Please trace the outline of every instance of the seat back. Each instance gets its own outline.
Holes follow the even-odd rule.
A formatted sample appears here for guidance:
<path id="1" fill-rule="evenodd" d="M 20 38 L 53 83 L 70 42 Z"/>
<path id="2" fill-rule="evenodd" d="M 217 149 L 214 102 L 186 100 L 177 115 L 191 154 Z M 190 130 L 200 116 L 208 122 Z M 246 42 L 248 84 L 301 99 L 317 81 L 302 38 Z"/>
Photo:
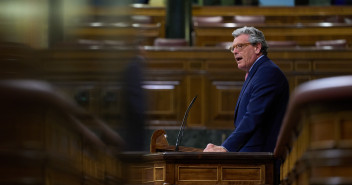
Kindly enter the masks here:
<path id="1" fill-rule="evenodd" d="M 154 41 L 154 46 L 187 46 L 188 44 L 186 40 L 185 39 L 171 38 L 156 38 Z"/>

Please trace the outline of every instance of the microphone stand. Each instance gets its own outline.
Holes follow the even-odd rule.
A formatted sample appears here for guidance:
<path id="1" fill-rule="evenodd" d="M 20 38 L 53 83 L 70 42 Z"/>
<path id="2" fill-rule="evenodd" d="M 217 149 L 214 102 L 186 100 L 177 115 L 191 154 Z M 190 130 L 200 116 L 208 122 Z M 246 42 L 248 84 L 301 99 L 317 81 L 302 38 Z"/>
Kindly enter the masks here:
<path id="1" fill-rule="evenodd" d="M 192 100 L 187 109 L 183 118 L 183 119 L 180 130 L 178 134 L 177 140 L 176 143 L 175 152 L 179 151 L 179 145 L 183 136 L 184 128 L 186 124 L 187 120 L 188 114 L 191 108 L 197 97 L 197 94 Z"/>

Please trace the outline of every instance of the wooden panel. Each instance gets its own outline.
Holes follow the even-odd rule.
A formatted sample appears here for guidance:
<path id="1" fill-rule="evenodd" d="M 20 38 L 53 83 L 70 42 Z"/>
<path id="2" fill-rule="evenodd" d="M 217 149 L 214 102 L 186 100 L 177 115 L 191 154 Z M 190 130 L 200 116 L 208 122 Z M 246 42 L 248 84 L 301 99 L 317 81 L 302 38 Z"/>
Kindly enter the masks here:
<path id="1" fill-rule="evenodd" d="M 311 174 L 311 178 L 331 177 L 351 177 L 352 169 L 352 167 L 350 166 L 326 166 L 322 167 L 319 167 L 312 169 Z"/>
<path id="2" fill-rule="evenodd" d="M 229 60 L 211 60 L 207 61 L 205 69 L 207 69 L 209 71 L 217 71 L 232 70 L 230 71 L 236 70 L 237 67 L 234 58 L 233 60 L 227 59 Z"/>
<path id="3" fill-rule="evenodd" d="M 104 162 L 105 170 L 105 180 L 107 183 L 108 184 L 112 184 L 118 182 L 118 179 L 122 179 L 122 176 L 124 179 L 128 179 L 122 175 L 124 173 L 121 171 L 126 169 L 122 169 L 122 163 L 120 160 L 116 160 L 116 156 L 115 156 L 112 154 L 110 154 L 106 153 L 104 159 L 105 157 L 105 164 Z"/>
<path id="4" fill-rule="evenodd" d="M 335 140 L 336 136 L 335 135 L 336 131 L 335 129 L 335 125 L 332 119 L 325 119 L 318 122 L 313 122 L 311 126 L 312 131 L 311 136 L 311 142 L 312 148 L 332 148 L 335 144 L 336 146 Z"/>
<path id="5" fill-rule="evenodd" d="M 311 133 L 310 135 L 311 147 L 316 149 L 321 148 L 327 148 L 340 147 L 347 148 L 352 146 L 352 139 L 348 133 L 351 132 L 352 127 L 350 118 L 347 113 L 331 114 L 327 114 L 316 116 L 312 119 L 311 126 Z"/>
<path id="6" fill-rule="evenodd" d="M 313 70 L 319 72 L 345 72 L 352 73 L 352 63 L 349 59 L 349 61 L 339 60 L 340 61 L 335 60 L 331 59 L 333 60 L 325 61 L 320 61 L 318 60 L 313 62 Z"/>
<path id="7" fill-rule="evenodd" d="M 222 167 L 222 180 L 225 181 L 230 181 L 235 182 L 244 181 L 253 183 L 264 184 L 265 182 L 265 169 L 264 165 L 260 166 L 230 166 Z"/>
<path id="8" fill-rule="evenodd" d="M 308 72 L 312 70 L 312 65 L 310 61 L 296 60 L 298 61 L 295 61 L 294 69 L 297 71 L 301 71 Z"/>
<path id="9" fill-rule="evenodd" d="M 232 120 L 233 118 L 235 108 L 237 99 L 238 99 L 242 86 L 243 82 L 229 81 L 213 81 L 211 85 L 210 98 L 211 96 L 211 102 L 210 102 L 212 106 L 209 107 L 210 111 L 210 118 L 211 123 L 221 128 L 225 126 L 229 127 L 233 126 L 233 122 L 228 120 Z"/>
<path id="10" fill-rule="evenodd" d="M 351 116 L 350 116 L 352 112 L 351 111 L 347 111 L 339 114 L 337 117 L 341 118 L 337 120 L 337 124 L 339 125 L 339 133 L 337 133 L 339 137 L 338 136 L 339 140 L 338 147 L 341 148 L 352 148 L 352 137 L 350 133 L 352 132 L 352 120 Z"/>
<path id="11" fill-rule="evenodd" d="M 230 97 L 235 97 L 234 100 L 238 99 L 238 98 L 240 91 L 238 87 L 236 90 L 235 88 L 235 92 L 231 91 L 230 92 L 225 90 L 219 89 L 218 98 L 219 96 L 219 103 L 218 110 L 217 110 L 220 115 L 222 114 L 227 115 L 225 114 L 230 115 L 228 114 L 232 115 L 234 111 L 234 107 L 235 101 L 229 102 Z"/>
<path id="12" fill-rule="evenodd" d="M 165 171 L 163 167 L 155 167 L 154 170 L 154 181 L 165 181 Z"/>
<path id="13" fill-rule="evenodd" d="M 82 183 L 80 177 L 79 179 L 77 174 L 61 173 L 60 174 L 60 170 L 47 169 L 46 168 L 45 173 L 47 176 L 45 179 L 47 183 L 58 184 L 66 184 L 79 185 Z"/>
<path id="14" fill-rule="evenodd" d="M 107 84 L 106 86 L 99 87 L 101 88 L 101 92 L 99 96 L 97 97 L 100 97 L 99 107 L 102 107 L 99 112 L 103 117 L 112 117 L 112 116 L 116 117 L 120 117 L 122 115 L 120 115 L 122 111 L 121 103 L 122 97 L 123 99 L 122 91 L 121 87 L 117 85 L 111 85 Z"/>
<path id="15" fill-rule="evenodd" d="M 193 104 L 191 113 L 188 119 L 190 120 L 186 123 L 190 126 L 202 126 L 205 121 L 205 120 L 204 116 L 207 114 L 204 105 L 206 100 L 205 97 L 207 96 L 207 92 L 204 90 L 206 81 L 205 77 L 201 75 L 190 75 L 186 78 L 187 82 L 185 89 L 186 89 L 186 96 L 187 106 L 191 100 L 197 95 L 198 95 L 197 101 Z M 183 109 L 186 110 L 186 108 Z"/>
<path id="16" fill-rule="evenodd" d="M 189 70 L 194 70 L 192 71 L 199 70 L 200 70 L 204 69 L 204 65 L 203 67 L 204 63 L 202 61 L 196 60 L 198 61 L 190 61 L 188 67 Z"/>
<path id="17" fill-rule="evenodd" d="M 185 69 L 185 64 L 181 61 L 177 60 L 161 59 L 156 59 L 154 60 L 149 61 L 146 63 L 146 67 L 155 70 L 181 70 Z"/>
<path id="18" fill-rule="evenodd" d="M 347 118 L 348 117 L 344 117 L 346 118 L 345 120 L 341 120 L 341 139 L 344 140 L 352 140 L 352 135 L 350 134 L 352 130 L 352 120 Z"/>
<path id="19" fill-rule="evenodd" d="M 148 168 L 143 168 L 142 171 L 143 169 L 142 175 L 143 173 L 142 177 L 143 181 L 142 181 L 143 183 L 154 182 L 154 168 L 150 168 L 150 167 Z"/>
<path id="20" fill-rule="evenodd" d="M 99 113 L 96 105 L 100 104 L 99 103 L 99 93 L 100 89 L 96 84 L 90 83 L 88 84 L 84 82 L 79 83 L 74 83 L 70 82 L 72 83 L 60 84 L 56 84 L 61 86 L 63 92 L 64 92 L 69 96 L 74 98 L 77 103 L 88 111 L 92 113 Z"/>
<path id="21" fill-rule="evenodd" d="M 295 62 L 288 60 L 282 60 L 278 59 L 280 60 L 275 60 L 275 62 L 274 63 L 278 65 L 283 72 L 289 72 L 294 70 L 294 67 L 293 63 Z"/>
<path id="22" fill-rule="evenodd" d="M 143 87 L 147 97 L 147 105 L 148 109 L 146 113 L 148 114 L 149 120 L 149 124 L 170 124 L 178 124 L 178 122 L 182 116 L 181 109 L 182 103 L 182 99 L 180 99 L 181 95 L 181 86 L 184 84 L 180 81 L 145 81 Z"/>
<path id="23" fill-rule="evenodd" d="M 154 103 L 150 103 L 148 112 L 146 113 L 150 114 L 154 114 L 165 115 L 175 114 L 175 104 L 174 106 L 175 100 L 175 95 L 172 89 L 162 89 L 166 87 L 160 87 L 159 89 L 155 90 L 149 89 L 147 90 L 149 95 L 148 96 L 148 100 Z"/>
<path id="24" fill-rule="evenodd" d="M 123 161 L 124 167 L 123 171 L 123 175 L 125 175 L 125 178 L 128 183 L 136 184 L 140 184 L 143 182 L 152 181 L 152 177 L 150 171 L 151 168 L 146 169 L 147 167 L 140 164 L 139 165 L 135 164 L 128 164 L 128 161 Z M 145 171 L 146 170 L 148 171 Z"/>
<path id="25" fill-rule="evenodd" d="M 179 165 L 178 168 L 178 181 L 190 181 L 188 182 L 197 181 L 218 181 L 218 167 L 216 166 L 207 166 L 203 165 L 193 166 L 185 166 Z"/>

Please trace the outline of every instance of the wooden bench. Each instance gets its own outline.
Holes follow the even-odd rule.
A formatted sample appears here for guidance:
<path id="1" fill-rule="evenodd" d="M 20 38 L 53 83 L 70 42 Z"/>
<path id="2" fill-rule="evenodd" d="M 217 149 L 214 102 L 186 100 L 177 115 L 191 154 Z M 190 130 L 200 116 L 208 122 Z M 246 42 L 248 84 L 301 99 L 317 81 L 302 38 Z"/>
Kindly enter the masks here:
<path id="1" fill-rule="evenodd" d="M 274 154 L 283 161 L 281 168 L 281 184 L 351 184 L 352 167 L 351 158 L 352 147 L 351 136 L 352 120 L 351 115 L 352 111 L 351 107 L 352 99 L 352 76 L 341 76 L 319 79 L 305 83 L 298 87 L 291 96 L 288 107 L 278 139 L 276 148 Z"/>
<path id="2" fill-rule="evenodd" d="M 1 117 L 0 134 L 1 141 L 0 142 L 0 183 L 5 184 L 68 184 L 72 185 L 85 184 L 113 184 L 122 182 L 121 169 L 120 162 L 117 157 L 117 150 L 122 144 L 118 135 L 107 128 L 102 122 L 88 114 L 65 96 L 57 92 L 57 90 L 47 83 L 39 81 L 29 80 L 0 80 Z M 85 124 L 93 125 L 106 139 L 106 141 L 101 140 L 96 133 Z"/>

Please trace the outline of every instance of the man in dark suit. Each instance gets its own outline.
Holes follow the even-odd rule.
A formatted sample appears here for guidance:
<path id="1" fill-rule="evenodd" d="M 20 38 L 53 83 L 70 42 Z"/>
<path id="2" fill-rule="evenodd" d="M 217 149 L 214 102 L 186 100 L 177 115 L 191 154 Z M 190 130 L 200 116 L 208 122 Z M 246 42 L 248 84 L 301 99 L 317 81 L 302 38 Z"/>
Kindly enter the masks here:
<path id="1" fill-rule="evenodd" d="M 234 121 L 235 129 L 222 145 L 219 146 L 209 143 L 203 152 L 273 152 L 286 108 L 289 96 L 289 88 L 287 79 L 278 66 L 271 61 L 267 56 L 267 44 L 263 33 L 259 30 L 253 27 L 244 27 L 236 30 L 231 34 L 235 37 L 231 49 L 238 66 L 240 70 L 246 71 L 246 78 L 239 96 L 235 110 Z"/>

